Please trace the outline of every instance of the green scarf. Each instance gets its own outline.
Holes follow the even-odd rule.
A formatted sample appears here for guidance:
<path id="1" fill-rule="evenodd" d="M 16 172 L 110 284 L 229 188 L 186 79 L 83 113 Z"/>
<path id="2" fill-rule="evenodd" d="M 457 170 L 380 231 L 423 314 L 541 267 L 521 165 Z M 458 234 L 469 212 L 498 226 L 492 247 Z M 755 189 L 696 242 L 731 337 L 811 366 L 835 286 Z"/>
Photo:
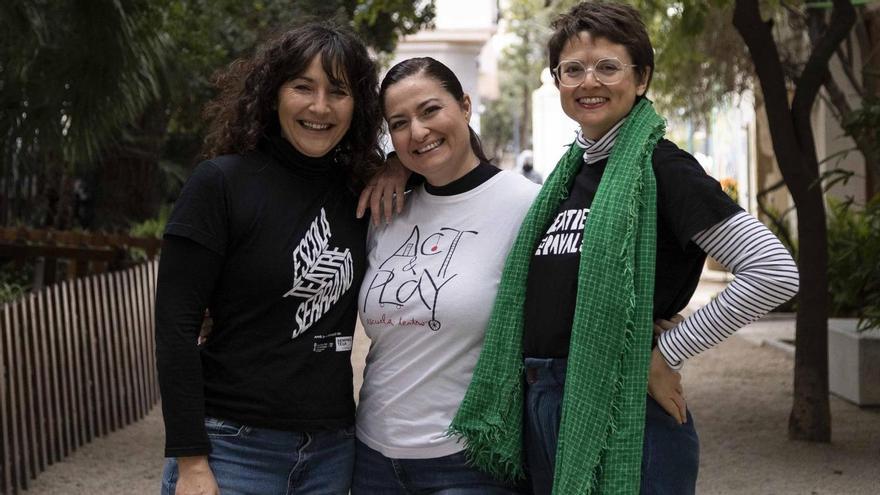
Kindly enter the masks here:
<path id="1" fill-rule="evenodd" d="M 586 222 L 578 275 L 578 298 L 574 312 L 553 489 L 555 494 L 638 493 L 639 487 L 648 369 L 651 349 L 653 293 L 656 246 L 656 186 L 652 166 L 652 152 L 666 128 L 648 100 L 642 99 L 632 109 L 617 138 Z M 501 479 L 510 480 L 522 477 L 523 358 L 522 353 L 523 311 L 529 265 L 535 249 L 568 193 L 582 165 L 583 150 L 573 144 L 548 178 L 527 215 L 507 259 L 482 350 L 469 388 L 449 431 L 464 438 L 469 459 L 475 466 Z"/>

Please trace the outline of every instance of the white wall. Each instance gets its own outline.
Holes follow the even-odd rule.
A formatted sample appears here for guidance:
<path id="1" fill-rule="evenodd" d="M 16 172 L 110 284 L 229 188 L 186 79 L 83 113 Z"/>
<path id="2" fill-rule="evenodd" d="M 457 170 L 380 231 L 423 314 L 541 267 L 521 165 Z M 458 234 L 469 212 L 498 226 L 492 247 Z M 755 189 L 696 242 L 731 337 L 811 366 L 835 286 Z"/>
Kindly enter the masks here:
<path id="1" fill-rule="evenodd" d="M 827 172 L 835 169 L 855 173 L 846 183 L 839 182 L 828 190 L 828 194 L 840 200 L 851 198 L 858 204 L 864 204 L 866 200 L 865 165 L 864 156 L 856 149 L 854 141 L 846 135 L 829 108 L 823 101 L 819 100 L 814 107 L 812 116 L 814 137 L 816 144 L 817 157 L 820 162 L 820 172 Z M 828 181 L 833 180 L 829 176 Z"/>
<path id="2" fill-rule="evenodd" d="M 436 8 L 435 26 L 438 30 L 455 29 L 483 29 L 495 26 L 498 13 L 496 2 L 491 0 L 436 0 L 435 4 Z"/>
<path id="3" fill-rule="evenodd" d="M 482 95 L 494 96 L 493 91 L 497 94 L 497 84 L 493 85 L 495 76 L 486 76 L 481 65 L 481 61 L 494 71 L 493 51 L 485 48 L 497 28 L 497 3 L 493 0 L 436 0 L 435 28 L 404 37 L 399 43 L 389 68 L 400 61 L 414 57 L 430 56 L 447 65 L 458 77 L 465 92 L 471 97 L 473 108 L 471 126 L 479 133 L 480 114 L 482 109 Z"/>
<path id="4" fill-rule="evenodd" d="M 538 171 L 545 179 L 554 168 L 557 162 L 567 149 L 567 145 L 574 141 L 579 125 L 563 112 L 560 102 L 559 92 L 553 82 L 549 69 L 545 68 L 541 74 L 542 85 L 532 93 L 532 134 L 534 169 Z"/>

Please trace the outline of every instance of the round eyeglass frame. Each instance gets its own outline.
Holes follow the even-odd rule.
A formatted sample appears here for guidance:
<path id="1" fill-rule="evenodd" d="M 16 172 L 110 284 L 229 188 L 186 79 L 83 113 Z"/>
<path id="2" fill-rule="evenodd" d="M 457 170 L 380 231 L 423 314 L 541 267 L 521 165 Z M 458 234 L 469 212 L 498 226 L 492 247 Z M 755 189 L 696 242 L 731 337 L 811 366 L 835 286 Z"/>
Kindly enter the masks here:
<path id="1" fill-rule="evenodd" d="M 596 81 L 605 86 L 617 84 L 623 80 L 622 75 L 619 80 L 612 82 L 605 82 L 601 76 L 596 73 L 595 69 L 596 65 L 609 60 L 617 61 L 623 68 L 621 74 L 627 69 L 637 67 L 637 64 L 625 64 L 616 57 L 607 57 L 597 60 L 595 63 L 587 65 L 580 61 L 575 59 L 561 60 L 552 71 L 558 83 L 565 87 L 576 87 L 581 85 L 586 80 L 588 73 L 592 72 Z M 581 65 L 584 69 L 584 74 L 582 79 L 576 84 L 566 84 L 562 82 L 562 78 L 560 72 L 561 65 L 565 63 L 573 63 Z"/>

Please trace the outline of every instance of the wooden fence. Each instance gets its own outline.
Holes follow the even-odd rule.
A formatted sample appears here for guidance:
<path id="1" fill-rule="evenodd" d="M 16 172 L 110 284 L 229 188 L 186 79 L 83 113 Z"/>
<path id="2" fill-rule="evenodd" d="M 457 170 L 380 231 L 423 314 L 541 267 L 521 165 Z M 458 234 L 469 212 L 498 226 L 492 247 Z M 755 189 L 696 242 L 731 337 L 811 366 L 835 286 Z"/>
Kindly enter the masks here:
<path id="1" fill-rule="evenodd" d="M 157 403 L 159 396 L 154 359 L 153 314 L 157 264 L 155 260 L 126 270 L 67 280 L 0 307 L 0 464 L 0 492 L 11 495 L 27 488 L 36 475 L 88 442 L 140 419 Z"/>
<path id="2" fill-rule="evenodd" d="M 34 229 L 23 227 L 0 227 L 0 259 L 7 259 L 15 261 L 38 260 L 33 279 L 33 286 L 35 290 L 62 280 L 121 269 L 131 265 L 129 250 L 139 250 L 143 259 L 152 260 L 157 256 L 161 248 L 161 240 L 156 238 L 134 237 L 122 234 L 112 234 L 96 232 L 62 231 L 50 229 Z M 59 271 L 59 261 L 63 265 Z"/>

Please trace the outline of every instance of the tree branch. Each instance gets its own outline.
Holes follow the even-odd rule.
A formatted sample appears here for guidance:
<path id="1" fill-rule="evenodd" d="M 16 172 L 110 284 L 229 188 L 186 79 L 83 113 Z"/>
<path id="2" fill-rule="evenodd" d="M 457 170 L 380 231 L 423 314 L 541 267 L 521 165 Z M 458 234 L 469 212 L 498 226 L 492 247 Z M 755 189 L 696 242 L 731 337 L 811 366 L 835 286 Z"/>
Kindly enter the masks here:
<path id="1" fill-rule="evenodd" d="M 828 74 L 828 62 L 837 49 L 841 42 L 849 33 L 856 20 L 855 10 L 849 0 L 833 0 L 833 9 L 828 27 L 819 39 L 814 43 L 812 52 L 797 83 L 794 97 L 791 106 L 794 120 L 808 119 L 817 94 Z"/>
<path id="2" fill-rule="evenodd" d="M 768 194 L 785 186 L 785 180 L 782 179 L 755 194 L 755 197 L 759 211 L 766 216 L 776 229 L 776 234 L 783 238 L 783 243 L 787 246 L 791 247 L 795 246 L 791 238 L 788 226 L 785 222 L 785 218 L 791 210 L 791 207 L 782 212 L 773 212 L 765 202 L 765 198 Z"/>
<path id="3" fill-rule="evenodd" d="M 734 7 L 733 24 L 742 37 L 749 49 L 764 96 L 765 103 L 768 107 L 778 105 L 785 106 L 782 113 L 768 112 L 768 119 L 788 114 L 790 110 L 785 83 L 785 76 L 778 49 L 772 35 L 772 21 L 765 21 L 761 18 L 757 0 L 737 0 Z M 770 126 L 779 125 L 790 127 L 790 123 L 770 121 Z M 785 117 L 775 119 L 785 121 Z"/>
<path id="4" fill-rule="evenodd" d="M 880 11 L 876 10 L 867 10 L 865 6 L 860 6 L 858 11 L 860 15 L 860 22 L 857 23 L 855 31 L 859 46 L 862 62 L 862 82 L 865 91 L 864 96 L 875 96 L 880 88 L 880 74 L 877 74 L 876 67 L 880 65 L 880 59 L 878 59 L 878 53 L 880 53 L 880 43 L 872 44 L 869 30 L 876 23 L 880 23 Z M 873 72 L 872 67 L 876 69 Z"/>
<path id="5" fill-rule="evenodd" d="M 840 88 L 835 79 L 828 73 L 824 86 L 829 96 L 829 99 L 837 113 L 837 121 L 842 125 L 844 121 L 853 111 L 851 106 L 844 93 Z"/>
<path id="6" fill-rule="evenodd" d="M 801 153 L 797 146 L 797 133 L 789 104 L 785 75 L 777 45 L 772 34 L 772 22 L 761 19 L 758 0 L 737 0 L 734 7 L 733 24 L 742 37 L 749 50 L 762 91 L 764 104 L 775 155 L 796 204 L 800 201 L 809 186 L 811 176 Z"/>
<path id="7" fill-rule="evenodd" d="M 861 84 L 855 76 L 853 69 L 853 65 L 852 58 L 847 55 L 840 48 L 835 52 L 841 60 L 841 64 L 843 71 L 846 76 L 848 81 L 855 91 L 860 97 L 864 97 L 864 90 Z"/>
<path id="8" fill-rule="evenodd" d="M 834 117 L 837 122 L 841 122 L 842 116 L 839 114 L 837 109 L 831 99 L 827 94 L 820 91 L 818 97 L 829 109 L 834 115 Z"/>

